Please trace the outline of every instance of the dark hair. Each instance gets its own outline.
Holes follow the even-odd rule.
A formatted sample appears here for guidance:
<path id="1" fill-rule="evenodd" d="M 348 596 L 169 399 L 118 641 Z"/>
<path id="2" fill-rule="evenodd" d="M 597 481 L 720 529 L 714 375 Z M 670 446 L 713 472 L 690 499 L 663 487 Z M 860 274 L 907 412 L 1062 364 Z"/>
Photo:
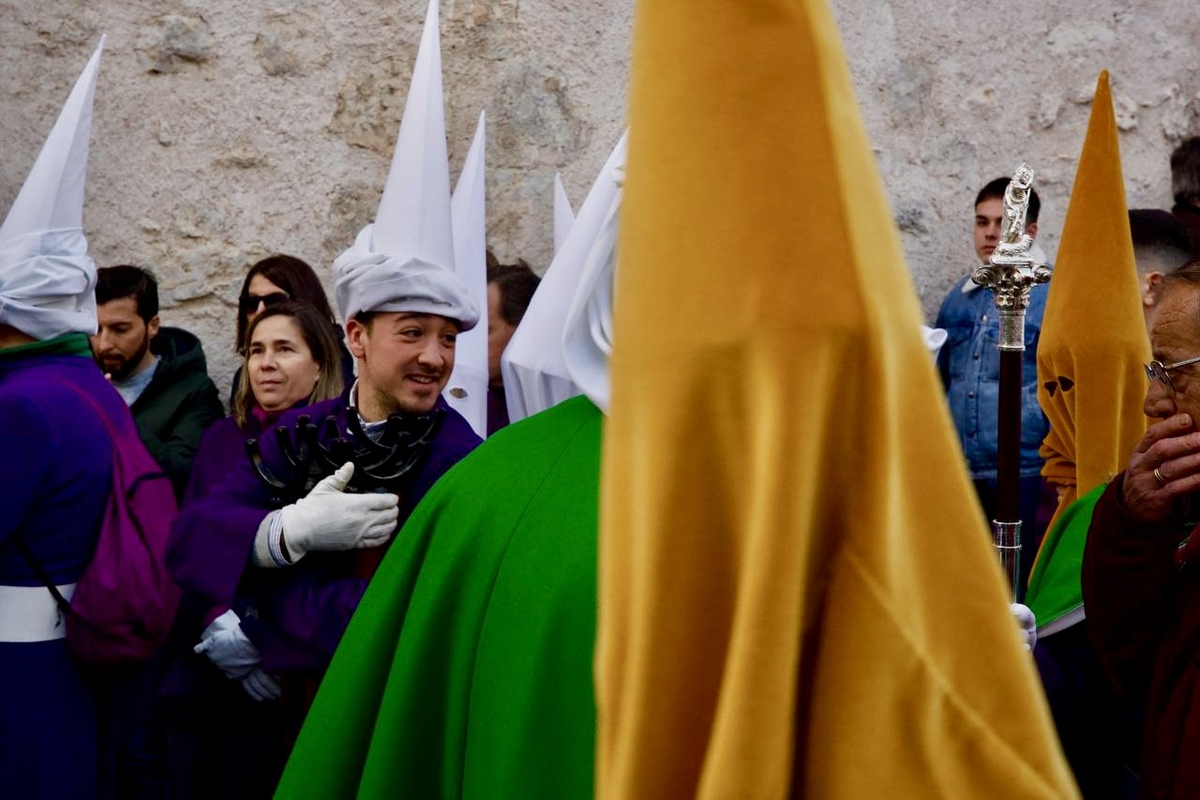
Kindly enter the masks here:
<path id="1" fill-rule="evenodd" d="M 1164 273 L 1171 272 L 1191 259 L 1191 238 L 1186 226 L 1170 212 L 1159 209 L 1130 209 L 1128 213 L 1133 247 L 1140 272 L 1160 271 Z"/>
<path id="2" fill-rule="evenodd" d="M 313 403 L 339 396 L 343 388 L 341 365 L 341 347 L 334 334 L 334 329 L 313 305 L 291 301 L 267 307 L 255 317 L 246 330 L 246 340 L 247 346 L 257 327 L 263 320 L 278 316 L 285 316 L 295 321 L 312 356 L 320 368 L 320 376 L 307 402 Z M 255 404 L 249 367 L 250 354 L 248 346 L 243 349 L 242 379 L 232 404 L 233 413 L 239 427 L 244 427 L 251 410 Z"/>
<path id="3" fill-rule="evenodd" d="M 986 200 L 997 198 L 1003 199 L 1008 186 L 1011 181 L 1011 177 L 1001 177 L 988 182 L 978 193 L 975 202 L 975 207 Z M 1040 199 L 1036 191 L 1031 188 L 1025 223 L 1032 224 L 1038 221 L 1040 209 Z"/>
<path id="4" fill-rule="evenodd" d="M 146 324 L 159 313 L 159 302 L 156 279 L 150 271 L 133 265 L 117 265 L 98 269 L 95 297 L 98 306 L 112 301 L 130 297 L 135 299 L 138 315 Z"/>
<path id="5" fill-rule="evenodd" d="M 1200 203 L 1200 135 L 1185 140 L 1171 153 L 1170 166 L 1172 177 L 1172 192 L 1177 203 Z"/>
<path id="6" fill-rule="evenodd" d="M 360 311 L 351 318 L 360 323 L 369 333 L 372 332 L 375 320 L 379 314 L 386 312 L 370 311 Z M 455 325 L 457 330 L 461 333 L 463 325 L 462 321 L 451 317 L 444 317 Z M 430 316 L 444 316 L 433 312 L 410 312 L 413 313 L 421 313 Z"/>
<path id="7" fill-rule="evenodd" d="M 511 326 L 517 326 L 523 317 L 541 280 L 523 259 L 518 259 L 517 263 L 506 265 L 502 264 L 490 265 L 487 270 L 487 284 L 496 284 L 499 294 L 500 316 Z"/>
<path id="8" fill-rule="evenodd" d="M 260 275 L 286 292 L 290 300 L 310 305 L 330 323 L 337 324 L 324 288 L 312 267 L 301 259 L 286 254 L 276 254 L 257 261 L 247 273 L 240 293 L 237 326 L 237 350 L 242 353 L 248 332 L 246 328 L 246 316 L 241 310 L 241 301 L 248 295 L 250 283 L 256 275 Z"/>

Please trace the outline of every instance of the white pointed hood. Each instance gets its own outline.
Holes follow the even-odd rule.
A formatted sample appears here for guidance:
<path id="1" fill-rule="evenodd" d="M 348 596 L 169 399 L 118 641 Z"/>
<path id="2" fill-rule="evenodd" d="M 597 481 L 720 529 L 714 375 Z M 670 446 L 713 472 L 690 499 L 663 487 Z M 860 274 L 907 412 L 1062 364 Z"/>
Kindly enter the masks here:
<path id="1" fill-rule="evenodd" d="M 465 285 L 481 309 L 487 309 L 486 221 L 485 192 L 485 114 L 481 111 L 474 138 L 451 199 L 454 249 L 457 276 Z M 487 325 L 480 325 L 460 335 L 457 340 L 454 369 L 444 392 L 447 402 L 462 415 L 481 439 L 487 436 L 488 349 L 487 342 Z"/>
<path id="2" fill-rule="evenodd" d="M 354 244 L 334 262 L 334 291 L 343 321 L 363 311 L 407 311 L 438 314 L 458 320 L 467 331 L 477 323 L 481 309 L 456 275 L 450 204 L 450 185 L 445 129 L 441 66 L 438 0 L 431 0 L 388 177 L 374 222 L 361 231 Z"/>
<path id="3" fill-rule="evenodd" d="M 608 412 L 611 394 L 609 359 L 612 349 L 614 281 L 616 268 L 620 209 L 623 190 L 618 188 L 586 259 L 579 285 L 566 320 L 563 342 L 564 361 L 569 375 L 582 392 L 602 411 Z M 619 188 L 624 182 L 624 161 L 614 166 L 612 178 Z"/>
<path id="4" fill-rule="evenodd" d="M 95 288 L 96 268 L 88 254 L 82 227 L 82 214 L 95 85 L 104 41 L 104 36 L 77 81 L 24 184 L 0 228 L 0 324 L 9 325 L 41 341 L 71 332 L 93 334 L 96 330 Z"/>
<path id="5" fill-rule="evenodd" d="M 572 378 L 567 366 L 562 345 L 568 314 L 573 305 L 592 252 L 598 240 L 612 231 L 615 224 L 615 208 L 619 203 L 618 167 L 624 164 L 628 137 L 626 131 L 606 162 L 582 207 L 569 235 L 544 276 L 521 322 L 505 350 L 502 366 L 509 416 L 513 423 L 581 393 L 581 389 Z"/>
<path id="6" fill-rule="evenodd" d="M 560 173 L 556 173 L 554 180 L 554 223 L 553 236 L 554 252 L 556 253 L 560 250 L 568 235 L 575 219 L 575 214 L 565 190 Z"/>

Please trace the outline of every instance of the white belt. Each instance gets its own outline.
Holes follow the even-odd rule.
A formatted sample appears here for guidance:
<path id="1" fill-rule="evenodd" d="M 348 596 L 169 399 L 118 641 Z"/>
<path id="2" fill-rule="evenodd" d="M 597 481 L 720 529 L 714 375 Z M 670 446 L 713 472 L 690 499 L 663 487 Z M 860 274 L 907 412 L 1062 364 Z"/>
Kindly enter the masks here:
<path id="1" fill-rule="evenodd" d="M 55 600 L 46 586 L 0 586 L 0 643 L 29 643 L 55 640 L 65 638 L 65 627 Z M 77 585 L 72 583 L 56 587 L 64 598 L 70 601 Z"/>

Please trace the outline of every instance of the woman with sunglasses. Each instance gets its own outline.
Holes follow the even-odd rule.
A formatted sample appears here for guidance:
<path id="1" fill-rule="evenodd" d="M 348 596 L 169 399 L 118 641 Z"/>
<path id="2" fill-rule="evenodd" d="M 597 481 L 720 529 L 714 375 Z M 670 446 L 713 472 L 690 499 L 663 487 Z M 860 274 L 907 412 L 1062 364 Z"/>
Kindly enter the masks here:
<path id="1" fill-rule="evenodd" d="M 324 288 L 312 267 L 298 257 L 282 254 L 275 254 L 256 262 L 247 273 L 239 297 L 236 346 L 239 354 L 243 353 L 248 329 L 252 320 L 264 309 L 283 302 L 294 301 L 312 306 L 334 329 L 335 338 L 340 342 L 342 338 L 341 330 L 335 319 Z M 344 386 L 353 383 L 354 361 L 343 345 L 341 349 L 341 373 Z M 233 377 L 229 406 L 234 407 L 241 385 L 242 370 L 240 367 Z"/>
<path id="2" fill-rule="evenodd" d="M 287 708 L 276 702 L 281 692 L 275 679 L 258 667 L 253 645 L 236 635 L 248 611 L 209 607 L 195 596 L 185 595 L 173 634 L 175 657 L 164 691 L 168 707 L 172 797 L 269 797 L 286 759 Z M 236 460 L 246 458 L 245 441 L 269 430 L 272 422 L 289 409 L 337 397 L 342 391 L 339 342 L 325 316 L 311 305 L 288 301 L 260 308 L 247 325 L 242 374 L 247 377 L 238 390 L 230 416 L 210 427 L 202 438 L 183 502 L 185 507 L 199 499 L 227 477 Z M 210 627 L 237 639 L 232 652 L 195 652 L 204 631 Z"/>

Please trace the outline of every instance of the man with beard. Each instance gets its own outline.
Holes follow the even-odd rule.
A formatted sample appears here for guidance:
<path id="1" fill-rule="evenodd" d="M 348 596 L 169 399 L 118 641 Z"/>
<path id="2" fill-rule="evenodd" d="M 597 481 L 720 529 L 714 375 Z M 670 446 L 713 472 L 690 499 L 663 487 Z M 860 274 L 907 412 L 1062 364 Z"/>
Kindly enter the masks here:
<path id="1" fill-rule="evenodd" d="M 174 484 L 177 496 L 182 496 L 201 435 L 210 424 L 224 416 L 217 389 L 207 373 L 204 354 L 198 338 L 183 329 L 159 326 L 157 282 L 148 271 L 130 264 L 99 269 L 96 293 L 99 332 L 91 338 L 92 347 L 105 373 L 131 409 L 144 444 Z"/>

